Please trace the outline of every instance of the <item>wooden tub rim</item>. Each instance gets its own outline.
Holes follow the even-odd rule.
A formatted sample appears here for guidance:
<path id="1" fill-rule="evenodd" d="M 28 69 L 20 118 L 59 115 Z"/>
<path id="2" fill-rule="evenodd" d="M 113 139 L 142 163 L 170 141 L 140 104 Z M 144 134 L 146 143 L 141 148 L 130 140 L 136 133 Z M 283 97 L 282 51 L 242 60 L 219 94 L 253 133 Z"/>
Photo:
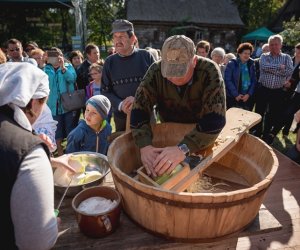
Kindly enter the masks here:
<path id="1" fill-rule="evenodd" d="M 252 196 L 256 196 L 264 190 L 266 191 L 267 187 L 271 184 L 276 173 L 279 165 L 277 157 L 272 148 L 260 139 L 255 137 L 259 142 L 269 149 L 267 152 L 271 154 L 271 158 L 273 158 L 274 162 L 271 169 L 269 174 L 265 176 L 265 178 L 259 182 L 248 188 L 236 190 L 228 192 L 212 193 L 200 193 L 178 192 L 167 190 L 162 189 L 157 187 L 147 185 L 134 179 L 122 171 L 114 165 L 114 161 L 109 158 L 108 160 L 114 180 L 117 178 L 117 181 L 122 183 L 128 188 L 132 191 L 145 197 L 144 193 L 150 199 L 155 200 L 161 203 L 169 203 L 169 201 L 175 201 L 176 205 L 178 200 L 179 203 L 188 203 L 185 201 L 181 201 L 181 198 L 192 197 L 189 203 L 195 203 L 199 204 L 200 200 L 204 198 L 210 198 L 214 207 L 216 204 L 239 203 L 243 200 L 247 199 L 251 199 Z M 113 141 L 108 151 L 108 155 L 110 155 L 111 148 L 113 148 L 115 144 L 117 144 L 119 138 L 122 138 L 126 136 L 129 136 L 130 132 L 128 132 L 118 137 L 118 138 Z M 222 198 L 225 199 L 230 197 L 230 201 L 217 201 Z M 249 136 L 253 136 L 249 134 L 245 134 L 244 136 Z M 154 191 L 156 195 L 153 195 Z"/>
<path id="2" fill-rule="evenodd" d="M 180 199 L 183 195 L 188 196 L 193 198 L 189 201 L 183 201 L 179 199 L 175 200 L 170 198 L 176 198 L 173 196 L 169 198 L 144 192 L 139 189 L 135 188 L 117 177 L 113 178 L 117 178 L 119 183 L 122 183 L 123 187 L 125 187 L 134 193 L 148 200 L 149 200 L 178 208 L 188 208 L 207 209 L 207 208 L 211 209 L 226 208 L 235 206 L 243 203 L 252 201 L 261 196 L 264 195 L 268 188 L 259 189 L 255 189 L 255 194 L 249 195 L 247 194 L 244 198 L 233 199 L 236 195 L 241 196 L 241 193 L 229 195 L 229 191 L 226 195 L 227 198 L 230 198 L 230 200 L 218 201 L 214 201 L 219 197 L 211 196 L 213 195 L 207 196 L 212 198 L 212 202 L 202 202 L 197 199 L 193 199 L 198 198 L 205 197 L 192 193 L 184 193 L 182 196 L 182 193 L 175 193 L 175 196 L 179 196 Z M 173 191 L 168 193 L 174 193 Z"/>

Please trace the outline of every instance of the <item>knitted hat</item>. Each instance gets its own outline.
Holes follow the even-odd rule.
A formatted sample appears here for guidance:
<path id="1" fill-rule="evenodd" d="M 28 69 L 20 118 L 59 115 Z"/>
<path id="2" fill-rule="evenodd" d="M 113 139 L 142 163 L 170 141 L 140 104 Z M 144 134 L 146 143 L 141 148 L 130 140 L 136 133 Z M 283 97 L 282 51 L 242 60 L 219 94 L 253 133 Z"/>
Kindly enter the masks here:
<path id="1" fill-rule="evenodd" d="M 103 95 L 97 95 L 93 96 L 87 100 L 86 105 L 89 104 L 93 106 L 101 116 L 104 119 L 106 119 L 110 110 L 111 106 L 111 104 L 108 98 Z"/>
<path id="2" fill-rule="evenodd" d="M 191 61 L 195 54 L 195 46 L 193 41 L 189 38 L 183 35 L 176 35 L 170 37 L 166 39 L 163 45 L 162 50 L 161 72 L 164 78 L 173 77 L 183 77 L 187 73 L 189 65 Z"/>

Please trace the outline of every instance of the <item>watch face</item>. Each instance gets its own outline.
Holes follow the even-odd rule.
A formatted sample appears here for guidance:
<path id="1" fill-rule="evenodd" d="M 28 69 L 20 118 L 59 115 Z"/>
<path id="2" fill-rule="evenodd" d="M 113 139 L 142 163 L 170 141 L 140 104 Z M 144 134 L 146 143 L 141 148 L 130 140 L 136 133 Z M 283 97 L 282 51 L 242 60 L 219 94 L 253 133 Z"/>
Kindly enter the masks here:
<path id="1" fill-rule="evenodd" d="M 188 155 L 190 151 L 186 144 L 181 144 L 178 146 L 181 151 L 186 155 Z"/>

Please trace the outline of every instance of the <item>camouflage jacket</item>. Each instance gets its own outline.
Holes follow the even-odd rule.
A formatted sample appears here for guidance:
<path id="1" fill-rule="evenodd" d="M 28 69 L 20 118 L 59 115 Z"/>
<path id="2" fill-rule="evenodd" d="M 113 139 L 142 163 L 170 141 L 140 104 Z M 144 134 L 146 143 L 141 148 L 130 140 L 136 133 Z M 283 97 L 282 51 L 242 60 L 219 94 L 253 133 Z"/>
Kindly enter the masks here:
<path id="1" fill-rule="evenodd" d="M 210 60 L 202 57 L 197 57 L 197 63 L 191 81 L 180 88 L 162 76 L 161 71 L 161 65 L 160 61 L 153 64 L 148 70 L 136 92 L 135 99 L 131 113 L 131 126 L 134 139 L 137 146 L 141 148 L 152 144 L 152 135 L 150 123 L 151 116 L 154 106 L 156 106 L 156 110 L 161 122 L 192 123 L 196 124 L 194 129 L 186 135 L 181 143 L 186 143 L 192 153 L 196 152 L 207 147 L 213 143 L 224 126 L 226 121 L 225 115 L 226 111 L 224 82 L 220 71 L 216 64 Z"/>

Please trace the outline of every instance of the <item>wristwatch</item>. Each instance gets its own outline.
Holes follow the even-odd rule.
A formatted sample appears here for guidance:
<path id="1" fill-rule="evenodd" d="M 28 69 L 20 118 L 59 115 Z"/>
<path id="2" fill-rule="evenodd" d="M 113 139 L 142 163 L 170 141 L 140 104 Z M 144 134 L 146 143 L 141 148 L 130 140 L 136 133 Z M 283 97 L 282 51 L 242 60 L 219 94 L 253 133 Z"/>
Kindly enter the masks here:
<path id="1" fill-rule="evenodd" d="M 179 150 L 183 152 L 185 155 L 185 156 L 189 156 L 190 155 L 190 151 L 187 145 L 185 144 L 179 144 L 178 146 Z"/>

